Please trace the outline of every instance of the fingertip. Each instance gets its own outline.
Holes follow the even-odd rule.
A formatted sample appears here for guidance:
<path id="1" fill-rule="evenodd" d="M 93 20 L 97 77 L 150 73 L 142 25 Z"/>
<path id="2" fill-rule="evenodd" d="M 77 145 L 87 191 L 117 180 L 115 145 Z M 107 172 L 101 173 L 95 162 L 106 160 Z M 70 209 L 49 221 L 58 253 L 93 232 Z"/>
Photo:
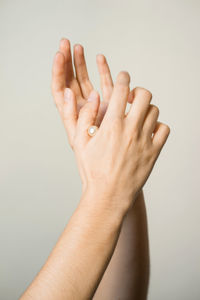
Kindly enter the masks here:
<path id="1" fill-rule="evenodd" d="M 55 74 L 56 76 L 62 74 L 63 70 L 64 62 L 65 64 L 65 59 L 63 53 L 59 51 L 57 51 L 57 54 L 56 52 L 53 62 L 52 71 L 54 76 Z"/>
<path id="2" fill-rule="evenodd" d="M 167 136 L 170 134 L 170 127 L 166 124 L 164 123 L 160 123 L 160 130 L 162 130 L 163 134 Z"/>
<path id="3" fill-rule="evenodd" d="M 166 141 L 167 140 L 170 133 L 170 127 L 167 125 L 163 123 L 159 122 L 157 122 L 156 129 L 155 127 L 153 138 L 153 143 L 160 148 L 161 147 L 163 147 Z"/>
<path id="4" fill-rule="evenodd" d="M 130 76 L 128 72 L 126 71 L 121 71 L 117 76 L 117 83 L 128 85 L 130 82 Z"/>
<path id="5" fill-rule="evenodd" d="M 62 53 L 63 52 L 57 51 L 55 55 L 55 59 L 57 62 L 62 61 L 63 58 L 64 60 L 64 57 Z"/>
<path id="6" fill-rule="evenodd" d="M 80 44 L 76 44 L 75 43 L 74 48 L 75 53 L 82 54 L 84 50 L 83 46 Z"/>
<path id="7" fill-rule="evenodd" d="M 163 124 L 163 134 L 165 142 L 166 142 L 166 141 L 168 138 L 170 134 L 171 130 L 169 126 L 165 124 Z"/>
<path id="8" fill-rule="evenodd" d="M 96 58 L 97 63 L 101 63 L 102 64 L 106 62 L 106 59 L 104 55 L 102 54 L 98 54 L 97 53 Z"/>
<path id="9" fill-rule="evenodd" d="M 166 134 L 169 136 L 171 132 L 171 129 L 169 125 L 165 124 L 166 130 Z"/>
<path id="10" fill-rule="evenodd" d="M 61 47 L 64 48 L 62 47 L 66 48 L 70 48 L 70 43 L 69 39 L 65 38 L 61 38 L 60 43 L 60 47 Z"/>
<path id="11" fill-rule="evenodd" d="M 63 74 L 64 69 L 65 59 L 63 53 L 62 53 L 58 51 L 55 56 L 53 64 L 53 68 L 52 70 L 54 75 L 55 75 L 59 76 Z"/>

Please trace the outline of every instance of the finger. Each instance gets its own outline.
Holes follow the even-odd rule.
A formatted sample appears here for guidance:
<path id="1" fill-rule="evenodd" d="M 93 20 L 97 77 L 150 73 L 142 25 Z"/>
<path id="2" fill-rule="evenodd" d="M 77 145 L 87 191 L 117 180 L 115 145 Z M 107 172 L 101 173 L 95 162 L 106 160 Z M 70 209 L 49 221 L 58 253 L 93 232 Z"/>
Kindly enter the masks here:
<path id="1" fill-rule="evenodd" d="M 65 82 L 66 86 L 70 88 L 73 92 L 74 91 L 76 98 L 80 106 L 83 97 L 82 96 L 81 90 L 77 81 L 74 75 L 73 65 L 72 60 L 71 48 L 70 41 L 67 39 L 63 38 L 60 42 L 60 52 L 62 52 L 65 58 Z"/>
<path id="2" fill-rule="evenodd" d="M 78 115 L 77 110 L 77 105 L 75 95 L 71 89 L 67 88 L 66 88 L 64 92 L 64 97 L 63 114 L 62 118 L 63 118 L 64 125 L 66 129 L 70 144 L 72 147 L 73 149 L 73 141 L 75 133 L 77 122 Z"/>
<path id="3" fill-rule="evenodd" d="M 130 120 L 130 123 L 136 125 L 136 127 L 141 128 L 143 125 L 144 120 L 149 108 L 150 103 L 152 98 L 152 96 L 151 92 L 146 89 L 140 87 L 136 87 L 133 91 L 133 102 L 127 116 L 127 120 Z"/>
<path id="4" fill-rule="evenodd" d="M 100 103 L 100 98 L 98 92 L 97 93 L 94 89 L 89 96 L 88 100 L 85 104 L 81 109 L 79 113 L 79 116 L 77 124 L 77 138 L 79 139 L 79 143 L 81 144 L 86 142 L 91 138 L 88 134 L 88 130 L 89 126 L 91 126 L 95 124 L 95 122 L 97 115 Z"/>
<path id="5" fill-rule="evenodd" d="M 63 53 L 63 54 L 65 58 L 65 73 L 66 85 L 69 86 L 71 81 L 74 79 L 74 74 L 72 62 L 71 50 L 70 41 L 68 39 L 62 38 L 60 42 L 60 52 Z"/>
<path id="6" fill-rule="evenodd" d="M 160 122 L 157 122 L 154 132 L 154 134 L 152 140 L 153 144 L 160 150 L 161 150 L 165 143 L 170 133 L 170 129 L 169 126 Z"/>
<path id="7" fill-rule="evenodd" d="M 129 76 L 128 72 L 122 71 L 121 71 L 118 75 L 114 86 L 112 95 L 103 121 L 109 118 L 117 117 L 124 118 L 125 110 L 129 93 L 130 74 Z"/>
<path id="8" fill-rule="evenodd" d="M 63 55 L 61 52 L 57 52 L 54 59 L 53 63 L 52 74 L 52 92 L 55 93 L 63 91 L 63 90 L 65 87 L 65 69 L 64 71 L 65 64 L 65 60 Z"/>
<path id="9" fill-rule="evenodd" d="M 100 104 L 97 117 L 95 123 L 95 125 L 99 127 L 101 124 L 106 112 L 108 105 L 108 103 L 104 101 L 100 101 Z"/>
<path id="10" fill-rule="evenodd" d="M 52 93 L 54 97 L 54 100 L 58 108 L 60 109 L 63 104 L 63 93 L 65 86 L 65 72 L 64 70 L 65 62 L 63 54 L 61 52 L 57 52 L 54 59 L 53 63 L 52 72 L 52 82 L 51 86 L 52 90 Z"/>
<path id="11" fill-rule="evenodd" d="M 100 54 L 98 54 L 96 58 L 97 62 L 97 64 L 100 76 L 100 81 L 102 93 L 103 99 L 105 102 L 109 102 L 110 98 L 112 94 L 113 87 L 113 83 L 109 67 L 106 59 L 104 55 Z"/>
<path id="12" fill-rule="evenodd" d="M 148 136 L 151 138 L 152 138 L 152 133 L 154 132 L 156 124 L 157 124 L 158 117 L 159 115 L 159 111 L 158 107 L 154 105 L 150 105 L 149 108 L 148 112 L 145 119 L 143 126 L 143 132 Z"/>
<path id="13" fill-rule="evenodd" d="M 93 89 L 93 87 L 89 79 L 86 63 L 84 54 L 84 50 L 82 46 L 78 44 L 74 46 L 74 62 L 76 74 L 76 77 L 80 85 L 83 97 L 87 99 L 89 96 L 89 95 Z"/>
<path id="14" fill-rule="evenodd" d="M 128 101 L 128 103 L 132 103 L 134 99 L 134 89 L 132 89 L 129 94 L 128 99 L 127 103 Z"/>
<path id="15" fill-rule="evenodd" d="M 134 93 L 133 88 L 129 93 L 127 102 L 131 104 L 133 103 L 134 99 Z M 131 105 L 130 107 L 129 105 L 129 107 L 125 114 L 125 118 L 127 118 L 128 113 L 129 113 Z"/>

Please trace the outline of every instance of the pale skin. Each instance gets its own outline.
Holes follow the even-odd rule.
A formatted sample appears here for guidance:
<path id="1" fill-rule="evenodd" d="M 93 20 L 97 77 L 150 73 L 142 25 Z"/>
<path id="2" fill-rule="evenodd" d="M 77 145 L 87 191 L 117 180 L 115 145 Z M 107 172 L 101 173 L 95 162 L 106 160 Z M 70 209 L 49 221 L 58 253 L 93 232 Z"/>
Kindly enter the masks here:
<path id="1" fill-rule="evenodd" d="M 119 72 L 114 86 L 105 58 L 99 54 L 97 60 L 101 78 L 101 85 L 104 100 L 100 103 L 99 94 L 94 90 L 89 80 L 82 53 L 82 47 L 77 45 L 74 49 L 75 64 L 77 80 L 74 76 L 69 48 L 69 40 L 63 39 L 60 44 L 60 51 L 56 55 L 53 66 L 52 89 L 55 101 L 67 132 L 69 142 L 74 151 L 82 183 L 82 195 L 78 206 L 46 262 L 32 283 L 24 293 L 21 299 L 82 299 L 141 299 L 145 299 L 148 285 L 148 248 L 146 218 L 143 195 L 141 190 L 149 176 L 162 148 L 166 141 L 170 131 L 168 126 L 158 121 L 158 108 L 150 103 L 152 98 L 151 92 L 143 88 L 135 88 L 130 92 L 130 75 L 126 72 Z M 99 126 L 97 133 L 92 138 L 87 134 L 88 127 L 95 124 Z M 125 114 L 126 102 L 132 103 L 129 113 Z M 142 234 L 143 238 L 139 237 L 138 233 Z"/>

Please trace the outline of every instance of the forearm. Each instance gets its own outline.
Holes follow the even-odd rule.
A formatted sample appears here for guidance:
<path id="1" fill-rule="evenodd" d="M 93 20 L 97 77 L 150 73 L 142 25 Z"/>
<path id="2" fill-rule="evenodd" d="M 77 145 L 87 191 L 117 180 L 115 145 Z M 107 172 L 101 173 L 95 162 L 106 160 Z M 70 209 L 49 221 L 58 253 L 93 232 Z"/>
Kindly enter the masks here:
<path id="1" fill-rule="evenodd" d="M 132 299 L 142 300 L 146 299 L 147 295 L 149 276 L 149 250 L 148 243 L 147 220 L 143 192 L 140 192 L 132 207 L 128 212 L 124 220 L 118 241 L 115 250 L 108 266 L 100 283 L 93 299 L 97 300 L 106 299 Z"/>
<path id="2" fill-rule="evenodd" d="M 86 191 L 83 195 L 79 205 L 74 213 L 47 261 L 31 285 L 20 300 L 31 299 L 49 299 L 47 300 L 55 299 L 59 300 L 64 299 L 91 299 L 100 281 L 112 255 L 119 235 L 124 215 L 122 210 L 117 209 L 113 210 L 109 207 L 108 201 L 103 201 L 106 199 L 100 199 L 100 195 Z"/>

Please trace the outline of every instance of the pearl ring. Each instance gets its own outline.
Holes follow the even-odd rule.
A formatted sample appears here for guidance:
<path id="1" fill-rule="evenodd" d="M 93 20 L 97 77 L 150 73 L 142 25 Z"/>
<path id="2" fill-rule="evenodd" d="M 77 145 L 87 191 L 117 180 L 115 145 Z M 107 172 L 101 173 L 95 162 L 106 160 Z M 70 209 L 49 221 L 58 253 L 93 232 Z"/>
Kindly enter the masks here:
<path id="1" fill-rule="evenodd" d="M 94 136 L 96 133 L 98 129 L 98 127 L 94 125 L 90 126 L 88 129 L 88 133 L 90 136 Z"/>

